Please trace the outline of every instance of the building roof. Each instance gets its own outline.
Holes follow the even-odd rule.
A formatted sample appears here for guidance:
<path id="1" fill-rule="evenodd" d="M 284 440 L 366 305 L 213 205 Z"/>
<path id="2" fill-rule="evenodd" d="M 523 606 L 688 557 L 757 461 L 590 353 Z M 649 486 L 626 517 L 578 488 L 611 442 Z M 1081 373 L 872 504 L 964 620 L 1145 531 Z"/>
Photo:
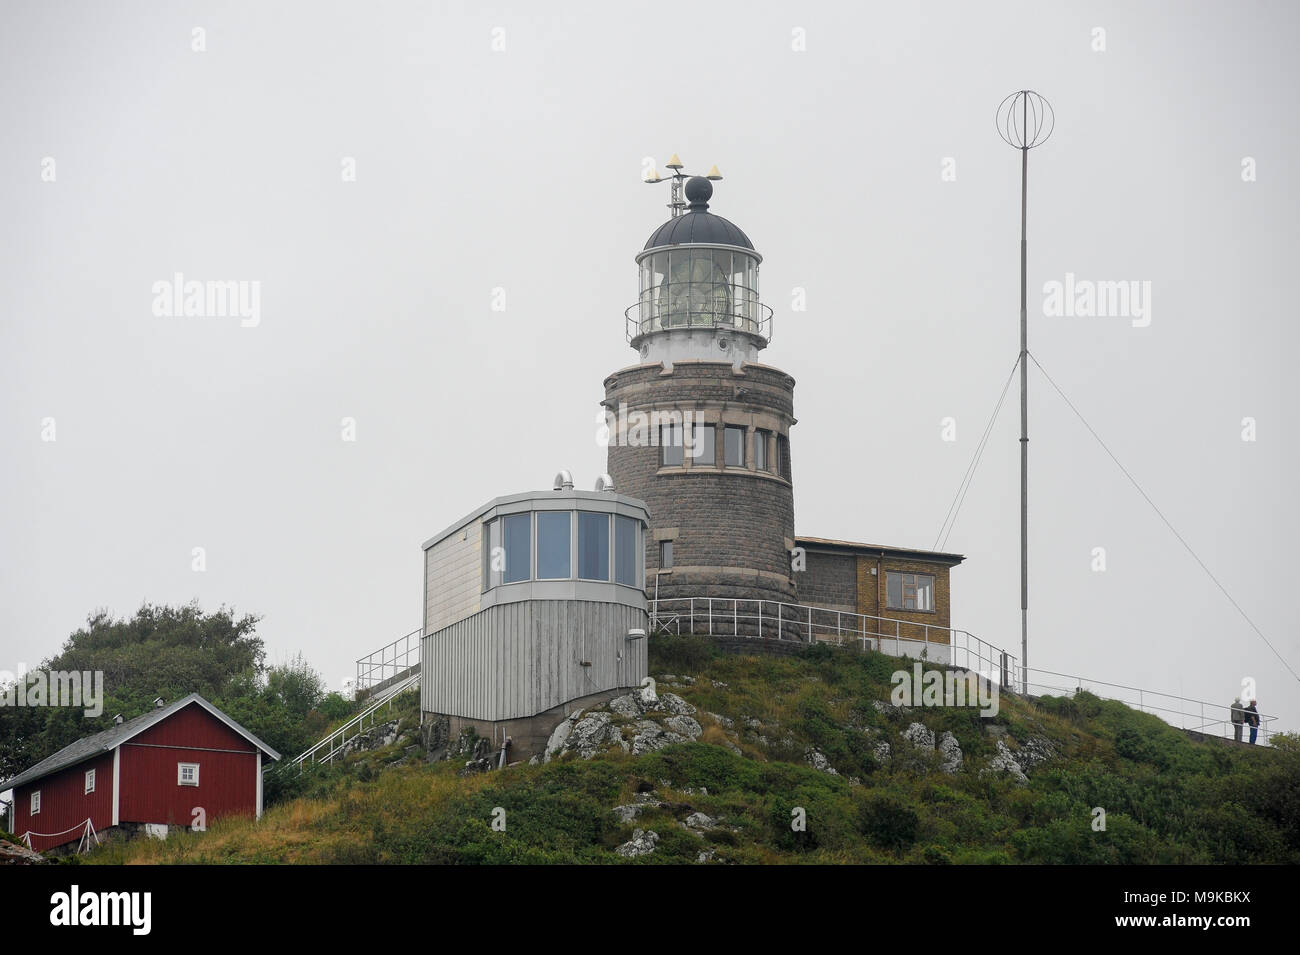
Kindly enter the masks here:
<path id="1" fill-rule="evenodd" d="M 709 179 L 695 176 L 686 182 L 685 197 L 689 202 L 688 211 L 670 219 L 653 232 L 642 250 L 666 246 L 692 243 L 736 246 L 754 251 L 754 246 L 744 232 L 728 220 L 707 211 L 713 188 Z"/>
<path id="2" fill-rule="evenodd" d="M 128 740 L 173 715 L 192 703 L 197 704 L 273 759 L 280 760 L 280 754 L 233 720 L 198 694 L 194 693 L 105 730 L 79 740 L 43 760 L 13 779 L 3 784 L 5 788 L 16 789 L 66 768 L 111 751 Z"/>
<path id="3" fill-rule="evenodd" d="M 644 245 L 644 250 L 665 246 L 693 243 L 704 244 L 727 245 L 753 250 L 753 244 L 741 229 L 725 218 L 703 211 L 690 211 L 670 219 L 655 230 Z"/>
<path id="4" fill-rule="evenodd" d="M 801 545 L 810 545 L 815 549 L 834 549 L 873 554 L 946 564 L 952 567 L 964 561 L 964 555 L 952 553 L 856 542 L 801 536 L 796 536 L 796 542 Z"/>
<path id="5" fill-rule="evenodd" d="M 422 550 L 427 550 L 479 519 L 495 508 L 504 507 L 527 501 L 543 505 L 532 509 L 570 510 L 587 509 L 639 516 L 648 522 L 649 514 L 644 502 L 613 490 L 607 491 L 585 491 L 574 489 L 559 490 L 525 492 L 497 497 L 481 506 L 426 540 L 422 545 Z M 527 509 L 513 508 L 512 512 Z"/>

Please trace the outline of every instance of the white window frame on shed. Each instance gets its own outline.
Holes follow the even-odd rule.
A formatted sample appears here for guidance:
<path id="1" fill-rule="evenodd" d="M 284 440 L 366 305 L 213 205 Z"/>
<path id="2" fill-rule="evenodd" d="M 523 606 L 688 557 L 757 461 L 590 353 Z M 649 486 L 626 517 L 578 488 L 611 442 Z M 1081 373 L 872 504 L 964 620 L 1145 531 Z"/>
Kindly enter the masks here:
<path id="1" fill-rule="evenodd" d="M 41 810 L 41 794 L 40 790 L 35 790 L 30 794 L 29 815 L 34 815 L 39 814 Z"/>
<path id="2" fill-rule="evenodd" d="M 85 771 L 85 777 L 84 794 L 89 794 L 95 792 L 96 786 L 96 769 L 90 769 Z"/>
<path id="3" fill-rule="evenodd" d="M 177 783 L 178 786 L 191 786 L 195 787 L 199 786 L 199 782 L 200 764 L 189 762 L 178 762 Z M 185 777 L 185 770 L 192 769 L 192 779 L 187 780 Z"/>

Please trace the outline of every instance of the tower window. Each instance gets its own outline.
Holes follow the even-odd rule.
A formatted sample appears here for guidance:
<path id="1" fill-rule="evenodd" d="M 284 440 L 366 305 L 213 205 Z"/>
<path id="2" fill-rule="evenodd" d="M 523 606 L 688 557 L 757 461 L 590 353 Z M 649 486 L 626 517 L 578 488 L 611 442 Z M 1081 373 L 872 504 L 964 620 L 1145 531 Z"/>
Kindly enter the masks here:
<path id="1" fill-rule="evenodd" d="M 788 463 L 789 453 L 789 442 L 787 436 L 778 434 L 777 441 L 776 472 L 782 477 L 789 479 L 789 467 Z"/>
<path id="2" fill-rule="evenodd" d="M 934 576 L 929 575 L 887 572 L 886 576 L 887 580 L 887 609 L 911 610 L 929 612 L 934 612 Z"/>
<path id="3" fill-rule="evenodd" d="M 661 466 L 675 466 L 679 467 L 683 465 L 683 434 L 681 426 L 676 424 L 660 425 Z"/>
<path id="4" fill-rule="evenodd" d="M 660 569 L 665 570 L 673 569 L 673 540 L 662 540 L 659 546 L 659 563 Z"/>
<path id="5" fill-rule="evenodd" d="M 698 466 L 707 467 L 716 467 L 716 426 L 712 424 L 697 425 L 693 427 L 692 454 L 693 463 Z"/>
<path id="6" fill-rule="evenodd" d="M 770 470 L 769 459 L 769 450 L 768 443 L 771 437 L 770 431 L 760 429 L 755 431 L 754 446 L 755 468 L 764 472 Z"/>
<path id="7" fill-rule="evenodd" d="M 745 444 L 746 428 L 734 426 L 726 426 L 724 430 L 724 450 L 726 467 L 745 467 Z"/>

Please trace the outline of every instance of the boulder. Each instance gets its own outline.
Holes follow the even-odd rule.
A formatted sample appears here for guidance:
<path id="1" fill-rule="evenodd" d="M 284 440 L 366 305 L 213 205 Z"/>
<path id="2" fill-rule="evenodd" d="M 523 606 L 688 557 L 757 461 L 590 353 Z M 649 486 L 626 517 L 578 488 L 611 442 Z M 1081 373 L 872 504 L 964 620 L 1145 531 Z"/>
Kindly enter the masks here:
<path id="1" fill-rule="evenodd" d="M 948 731 L 944 731 L 938 743 L 938 750 L 941 756 L 941 770 L 946 773 L 953 774 L 962 768 L 964 757 L 959 744 L 954 735 Z"/>
<path id="2" fill-rule="evenodd" d="M 831 765 L 826 756 L 814 748 L 809 750 L 805 755 L 806 760 L 810 766 L 819 771 L 832 775 L 838 775 L 838 773 Z"/>
<path id="3" fill-rule="evenodd" d="M 920 750 L 928 750 L 933 751 L 935 747 L 935 737 L 933 732 L 919 722 L 912 722 L 905 731 L 900 731 L 900 736 L 912 743 L 914 747 Z"/>
<path id="4" fill-rule="evenodd" d="M 615 851 L 617 855 L 625 857 L 635 857 L 649 854 L 654 852 L 659 836 L 654 830 L 635 829 L 631 840 L 619 846 Z"/>
<path id="5" fill-rule="evenodd" d="M 670 731 L 693 740 L 698 738 L 703 732 L 701 725 L 693 718 L 689 716 L 673 716 L 664 720 L 664 726 Z"/>
<path id="6" fill-rule="evenodd" d="M 989 762 L 987 767 L 980 771 L 980 775 L 1007 775 L 1020 784 L 1026 784 L 1028 780 L 1019 764 L 1010 750 L 1002 739 L 998 739 L 996 745 L 997 751 Z"/>

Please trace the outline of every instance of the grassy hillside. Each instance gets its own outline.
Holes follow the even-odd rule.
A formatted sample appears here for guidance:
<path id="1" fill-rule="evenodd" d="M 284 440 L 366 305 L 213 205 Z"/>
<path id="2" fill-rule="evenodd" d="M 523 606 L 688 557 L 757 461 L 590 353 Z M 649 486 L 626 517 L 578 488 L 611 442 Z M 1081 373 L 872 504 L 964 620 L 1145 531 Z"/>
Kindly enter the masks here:
<path id="1" fill-rule="evenodd" d="M 465 759 L 428 763 L 410 734 L 385 750 L 350 756 L 345 764 L 283 781 L 281 799 L 261 819 L 218 822 L 209 831 L 105 847 L 85 860 L 100 863 L 553 863 L 694 863 L 703 856 L 713 863 L 1271 863 L 1300 862 L 1300 753 L 1194 741 L 1158 719 L 1089 695 L 1029 702 L 1004 695 L 997 717 L 985 720 L 974 709 L 916 707 L 905 713 L 887 705 L 897 658 L 819 647 L 796 658 L 722 656 L 696 638 L 658 638 L 651 641 L 651 671 L 667 689 L 696 707 L 701 738 L 635 757 L 616 747 L 585 761 L 570 754 L 548 763 L 460 777 Z M 940 753 L 915 746 L 899 734 L 915 722 L 954 736 L 964 754 L 960 770 L 944 772 Z M 628 860 L 615 853 L 639 828 L 659 834 L 654 852 Z M 1026 767 L 1028 782 L 989 769 L 999 758 L 999 742 Z M 394 708 L 412 730 L 418 720 L 413 695 Z M 639 802 L 639 815 L 628 823 L 612 810 Z M 1106 831 L 1093 831 L 1094 807 L 1105 809 Z M 712 827 L 686 826 L 696 812 L 712 818 Z M 791 829 L 796 806 L 806 815 L 805 831 Z M 504 809 L 504 832 L 494 828 Z"/>

